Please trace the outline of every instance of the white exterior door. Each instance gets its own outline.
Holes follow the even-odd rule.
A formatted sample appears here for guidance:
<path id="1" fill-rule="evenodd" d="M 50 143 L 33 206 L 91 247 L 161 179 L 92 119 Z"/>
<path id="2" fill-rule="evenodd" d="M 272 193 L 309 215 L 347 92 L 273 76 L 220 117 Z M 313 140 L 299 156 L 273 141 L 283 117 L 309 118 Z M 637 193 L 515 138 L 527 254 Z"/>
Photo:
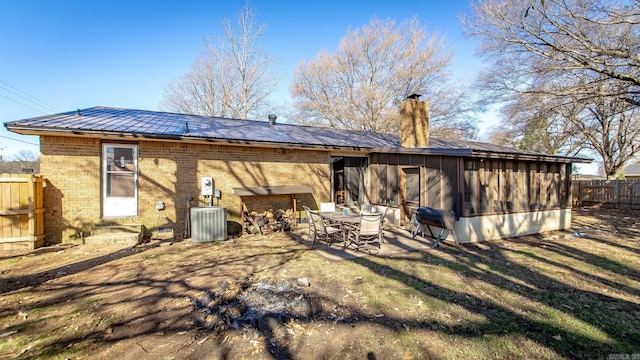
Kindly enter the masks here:
<path id="1" fill-rule="evenodd" d="M 102 199 L 103 209 L 103 217 L 125 217 L 138 215 L 138 170 L 137 166 L 138 162 L 138 145 L 104 144 L 102 161 L 103 163 Z"/>

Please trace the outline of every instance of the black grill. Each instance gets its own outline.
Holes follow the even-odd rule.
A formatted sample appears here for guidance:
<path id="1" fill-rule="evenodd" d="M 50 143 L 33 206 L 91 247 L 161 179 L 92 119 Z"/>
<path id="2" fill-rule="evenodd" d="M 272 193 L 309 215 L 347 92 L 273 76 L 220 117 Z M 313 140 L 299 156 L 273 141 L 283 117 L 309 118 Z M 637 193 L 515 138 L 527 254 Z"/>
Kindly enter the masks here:
<path id="1" fill-rule="evenodd" d="M 416 220 L 420 223 L 424 225 L 429 225 L 447 229 L 452 229 L 456 221 L 455 213 L 451 210 L 439 209 L 427 207 L 419 207 L 416 212 Z"/>
<path id="2" fill-rule="evenodd" d="M 424 226 L 426 225 L 430 232 L 431 236 L 435 238 L 431 229 L 431 226 L 439 227 L 441 230 L 433 247 L 437 247 L 445 230 L 447 230 L 451 232 L 456 240 L 455 233 L 452 231 L 456 221 L 456 216 L 454 211 L 450 210 L 425 207 L 419 207 L 416 211 L 413 223 L 413 238 L 414 240 L 416 235 L 421 229 L 424 236 Z"/>

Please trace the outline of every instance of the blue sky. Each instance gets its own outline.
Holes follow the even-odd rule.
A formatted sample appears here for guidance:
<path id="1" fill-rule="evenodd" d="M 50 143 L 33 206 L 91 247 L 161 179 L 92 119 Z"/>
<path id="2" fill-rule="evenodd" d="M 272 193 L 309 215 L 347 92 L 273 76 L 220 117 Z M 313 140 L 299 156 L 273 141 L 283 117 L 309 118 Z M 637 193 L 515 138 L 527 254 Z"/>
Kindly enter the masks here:
<path id="1" fill-rule="evenodd" d="M 203 40 L 221 33 L 220 23 L 224 18 L 233 19 L 245 4 L 244 0 L 222 1 L 168 1 L 40 0 L 0 0 L 0 123 L 100 105 L 135 109 L 158 110 L 166 85 L 188 71 L 201 52 Z M 430 33 L 437 32 L 454 52 L 454 71 L 461 81 L 471 81 L 481 64 L 474 56 L 474 44 L 464 37 L 459 18 L 460 13 L 469 11 L 467 1 L 457 0 L 442 1 L 416 0 L 411 2 L 330 0 L 322 1 L 252 0 L 251 5 L 257 10 L 257 21 L 267 25 L 263 40 L 264 49 L 283 60 L 284 74 L 275 100 L 287 100 L 289 83 L 292 74 L 299 61 L 313 58 L 323 49 L 334 51 L 347 30 L 363 26 L 374 17 L 403 21 L 415 15 Z M 30 150 L 38 154 L 38 137 L 25 137 L 10 133 L 2 126 L 0 133 L 0 153 L 8 157 L 20 150 Z"/>

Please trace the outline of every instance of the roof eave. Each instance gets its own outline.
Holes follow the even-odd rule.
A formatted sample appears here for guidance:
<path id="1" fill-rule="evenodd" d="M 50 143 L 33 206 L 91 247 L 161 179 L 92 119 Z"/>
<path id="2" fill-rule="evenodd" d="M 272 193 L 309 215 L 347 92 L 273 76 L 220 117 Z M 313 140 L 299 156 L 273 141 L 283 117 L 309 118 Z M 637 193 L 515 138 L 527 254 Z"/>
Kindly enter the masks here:
<path id="1" fill-rule="evenodd" d="M 370 152 L 375 153 L 402 154 L 440 155 L 451 156 L 470 156 L 472 152 L 471 149 L 459 149 L 453 148 L 449 149 L 435 148 L 418 148 L 396 147 L 386 147 L 382 148 L 372 148 Z"/>
<path id="2" fill-rule="evenodd" d="M 525 160 L 530 161 L 542 161 L 568 163 L 591 163 L 594 159 L 576 157 L 558 156 L 539 154 L 525 154 L 501 152 L 480 151 L 469 148 L 453 148 L 449 149 L 422 147 L 410 148 L 399 147 L 397 148 L 388 148 L 373 148 L 370 152 L 375 153 L 410 154 L 435 155 L 450 156 L 459 156 L 476 158 L 491 159 Z"/>
<path id="3" fill-rule="evenodd" d="M 508 159 L 515 160 L 538 161 L 554 162 L 569 163 L 591 163 L 593 159 L 577 157 L 562 156 L 558 156 L 542 154 L 525 154 L 511 153 L 495 152 L 477 151 L 473 151 L 473 157 L 489 158 L 494 159 Z"/>
<path id="4" fill-rule="evenodd" d="M 124 138 L 137 139 L 180 141 L 199 143 L 230 145 L 238 146 L 245 145 L 260 147 L 298 149 L 307 149 L 341 151 L 350 151 L 372 153 L 420 154 L 427 155 L 457 156 L 481 158 L 539 161 L 543 161 L 567 163 L 591 163 L 594 159 L 576 157 L 558 156 L 539 154 L 523 154 L 503 152 L 480 151 L 469 148 L 447 148 L 425 147 L 421 148 L 389 147 L 372 148 L 366 147 L 294 143 L 280 142 L 254 141 L 231 139 L 208 138 L 184 135 L 115 132 L 88 130 L 77 130 L 54 128 L 22 126 L 15 123 L 4 123 L 5 127 L 10 131 L 23 135 L 80 136 L 96 136 L 104 138 L 115 138 L 120 139 Z"/>
<path id="5" fill-rule="evenodd" d="M 307 149 L 326 150 L 345 151 L 370 152 L 371 148 L 366 147 L 331 145 L 307 144 L 280 142 L 252 141 L 247 140 L 208 138 L 182 135 L 139 133 L 114 132 L 83 130 L 76 130 L 52 128 L 16 126 L 9 123 L 5 123 L 5 127 L 9 130 L 18 134 L 39 136 L 43 135 L 58 136 L 87 136 L 122 139 L 123 138 L 138 139 L 180 141 L 198 143 L 229 145 L 239 146 L 244 145 L 248 145 L 260 147 L 298 149 Z"/>

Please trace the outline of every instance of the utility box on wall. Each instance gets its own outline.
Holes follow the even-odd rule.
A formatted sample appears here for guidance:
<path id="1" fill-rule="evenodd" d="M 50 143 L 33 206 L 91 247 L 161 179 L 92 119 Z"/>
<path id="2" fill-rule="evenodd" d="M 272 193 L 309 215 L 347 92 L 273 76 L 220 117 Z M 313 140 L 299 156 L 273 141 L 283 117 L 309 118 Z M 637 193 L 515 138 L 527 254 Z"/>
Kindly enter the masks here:
<path id="1" fill-rule="evenodd" d="M 201 242 L 222 241 L 227 239 L 227 212 L 225 207 L 195 207 L 190 210 L 191 220 L 191 239 L 195 242 Z"/>
<path id="2" fill-rule="evenodd" d="M 201 192 L 203 196 L 212 196 L 213 194 L 213 188 L 214 186 L 212 177 L 201 177 Z"/>

